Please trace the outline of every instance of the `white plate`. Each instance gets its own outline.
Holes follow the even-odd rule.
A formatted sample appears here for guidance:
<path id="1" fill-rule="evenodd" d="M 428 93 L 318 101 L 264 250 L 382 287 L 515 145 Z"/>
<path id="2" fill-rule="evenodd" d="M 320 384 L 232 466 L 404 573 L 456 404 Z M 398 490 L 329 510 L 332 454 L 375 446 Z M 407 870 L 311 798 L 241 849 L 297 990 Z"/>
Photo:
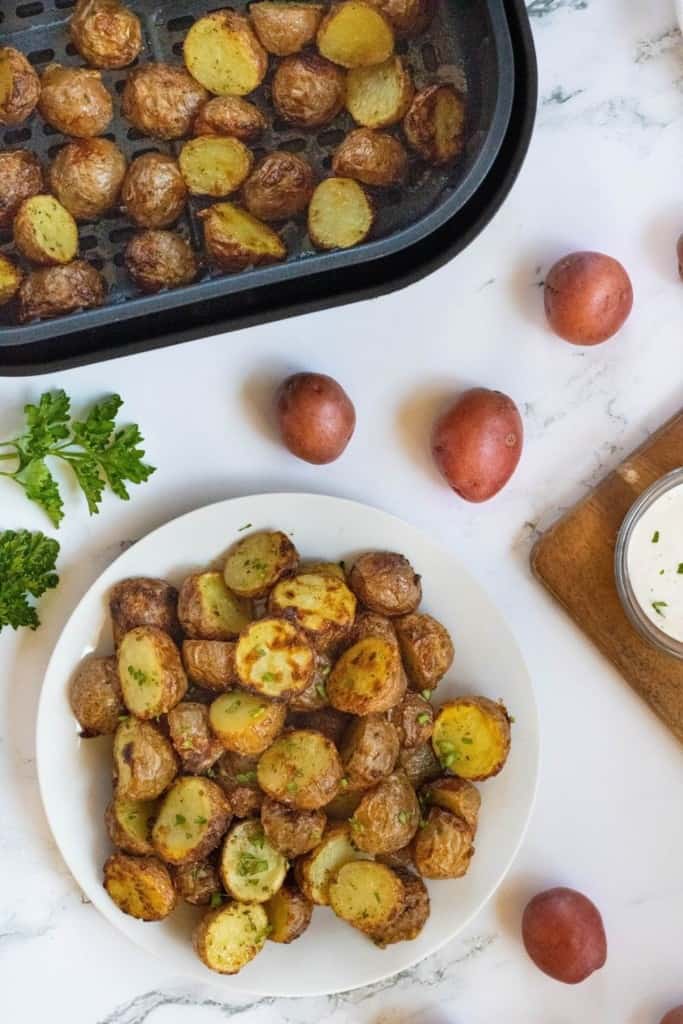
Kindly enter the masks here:
<path id="1" fill-rule="evenodd" d="M 538 771 L 538 721 L 532 685 L 516 642 L 490 600 L 449 551 L 439 548 L 415 528 L 379 510 L 348 501 L 316 495 L 272 494 L 229 500 L 200 509 L 164 525 L 121 555 L 93 584 L 72 615 L 54 651 L 42 689 L 37 728 L 38 773 L 45 810 L 56 841 L 71 872 L 92 903 L 125 935 L 163 960 L 169 971 L 188 973 L 220 985 L 225 995 L 308 996 L 332 993 L 376 982 L 421 960 L 454 937 L 485 904 L 505 876 L 521 842 L 533 804 Z M 80 740 L 67 700 L 68 681 L 81 657 L 93 651 L 108 653 L 112 648 L 105 603 L 112 584 L 134 575 L 161 576 L 177 583 L 191 570 L 213 561 L 238 535 L 237 530 L 249 522 L 255 528 L 278 528 L 290 533 L 302 556 L 339 560 L 371 547 L 403 552 L 423 576 L 424 608 L 439 618 L 451 632 L 457 649 L 455 667 L 437 689 L 439 701 L 465 692 L 503 699 L 514 718 L 512 751 L 502 775 L 481 785 L 483 799 L 475 856 L 465 879 L 429 883 L 432 913 L 419 939 L 380 950 L 324 908 L 316 908 L 310 929 L 292 947 L 271 943 L 237 976 L 225 977 L 209 972 L 196 957 L 190 943 L 191 927 L 202 911 L 185 905 L 162 923 L 143 923 L 121 913 L 102 889 L 102 865 L 110 850 L 102 818 L 110 795 L 111 739 Z"/>

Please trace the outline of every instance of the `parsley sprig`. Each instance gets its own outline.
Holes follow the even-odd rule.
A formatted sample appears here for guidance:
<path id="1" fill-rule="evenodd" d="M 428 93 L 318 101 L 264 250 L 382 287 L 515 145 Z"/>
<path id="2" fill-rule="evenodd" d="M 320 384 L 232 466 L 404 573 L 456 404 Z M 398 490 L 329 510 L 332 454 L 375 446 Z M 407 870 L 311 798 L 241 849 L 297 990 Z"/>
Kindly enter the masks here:
<path id="1" fill-rule="evenodd" d="M 29 597 L 38 598 L 48 590 L 56 587 L 59 580 L 55 568 L 59 547 L 58 542 L 39 532 L 5 530 L 0 533 L 0 630 L 8 625 L 15 629 L 26 626 L 35 631 L 40 622 L 35 606 L 29 602 Z"/>

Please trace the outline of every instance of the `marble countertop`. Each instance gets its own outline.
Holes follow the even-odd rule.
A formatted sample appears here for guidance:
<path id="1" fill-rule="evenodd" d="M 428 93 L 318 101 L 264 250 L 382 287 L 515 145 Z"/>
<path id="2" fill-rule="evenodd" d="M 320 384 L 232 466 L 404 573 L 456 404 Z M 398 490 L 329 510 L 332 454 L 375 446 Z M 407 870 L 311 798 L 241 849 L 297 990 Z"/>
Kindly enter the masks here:
<path id="1" fill-rule="evenodd" d="M 78 404 L 110 390 L 122 393 L 129 418 L 142 424 L 157 475 L 125 505 L 108 497 L 99 518 L 90 521 L 78 494 L 67 486 L 60 589 L 43 600 L 41 632 L 0 636 L 0 973 L 5 1018 L 21 1024 L 47 1019 L 78 1024 L 271 1024 L 487 1024 L 503 1016 L 507 1024 L 654 1024 L 668 1007 L 683 1002 L 682 938 L 683 756 L 679 745 L 530 577 L 527 560 L 534 537 L 681 404 L 681 284 L 675 272 L 675 240 L 682 229 L 683 47 L 671 0 L 528 0 L 540 64 L 540 110 L 531 152 L 511 196 L 488 230 L 456 261 L 399 295 L 37 380 L 0 380 L 0 436 L 9 436 L 21 407 L 45 386 L 65 386 Z M 224 1003 L 219 987 L 188 983 L 127 943 L 83 900 L 51 840 L 40 805 L 34 759 L 34 724 L 41 679 L 50 650 L 77 599 L 122 546 L 179 513 L 226 496 L 281 489 L 327 492 L 377 504 L 416 523 L 456 551 L 494 596 L 519 639 L 535 681 L 542 722 L 542 771 L 537 805 L 523 849 L 501 891 L 467 931 L 419 967 L 376 987 L 326 999 Z M 485 506 L 466 505 L 446 490 L 429 461 L 428 427 L 446 397 L 473 383 L 500 388 L 514 397 L 525 415 L 526 449 L 519 470 L 503 494 Z M 592 350 L 566 346 L 544 328 L 541 285 L 548 263 L 574 248 L 598 248 L 622 259 L 633 277 L 635 311 L 618 340 Z M 520 947 L 519 920 L 528 895 L 553 883 L 574 886 L 590 894 L 603 911 L 609 940 L 608 966 L 580 987 L 561 987 L 535 970 Z M 340 379 L 356 402 L 360 427 L 345 457 L 328 468 L 316 468 L 290 458 L 275 441 L 267 406 L 275 381 L 298 368 L 319 369 Z M 6 483 L 0 494 L 2 526 L 47 528 L 41 515 Z"/>

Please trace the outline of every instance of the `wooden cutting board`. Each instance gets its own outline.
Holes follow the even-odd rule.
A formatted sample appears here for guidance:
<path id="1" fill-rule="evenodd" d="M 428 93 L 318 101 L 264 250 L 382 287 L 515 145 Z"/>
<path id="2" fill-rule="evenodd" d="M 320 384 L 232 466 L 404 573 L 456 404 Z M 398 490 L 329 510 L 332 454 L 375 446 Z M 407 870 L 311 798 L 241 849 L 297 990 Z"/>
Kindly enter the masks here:
<path id="1" fill-rule="evenodd" d="M 533 549 L 531 557 L 532 570 L 580 627 L 615 665 L 630 685 L 641 695 L 676 736 L 683 742 L 683 661 L 655 649 L 633 629 L 621 607 L 614 580 L 613 560 L 617 533 L 627 512 L 637 497 L 662 475 L 683 465 L 683 414 L 681 410 L 539 539 Z"/>

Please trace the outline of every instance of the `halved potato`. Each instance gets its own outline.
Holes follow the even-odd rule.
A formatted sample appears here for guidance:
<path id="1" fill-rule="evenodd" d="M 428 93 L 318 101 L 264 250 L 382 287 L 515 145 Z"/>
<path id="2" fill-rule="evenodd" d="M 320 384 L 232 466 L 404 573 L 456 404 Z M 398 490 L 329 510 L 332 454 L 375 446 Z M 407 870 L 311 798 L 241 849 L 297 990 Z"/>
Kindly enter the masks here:
<path id="1" fill-rule="evenodd" d="M 383 128 L 399 123 L 408 111 L 414 95 L 414 88 L 409 68 L 400 56 L 392 56 L 385 62 L 371 67 L 355 68 L 347 73 L 346 108 L 357 123 L 368 128 L 376 129 Z"/>
<path id="2" fill-rule="evenodd" d="M 12 47 L 2 46 L 0 50 L 0 126 L 16 126 L 28 119 L 37 105 L 40 95 L 40 83 L 37 73 L 23 53 Z"/>
<path id="3" fill-rule="evenodd" d="M 481 801 L 479 791 L 467 780 L 455 777 L 446 776 L 434 780 L 426 784 L 421 788 L 419 796 L 421 803 L 428 806 L 437 806 L 449 811 L 464 820 L 474 834 L 476 831 Z"/>
<path id="4" fill-rule="evenodd" d="M 417 831 L 413 840 L 412 847 L 413 860 L 417 870 L 423 877 L 435 879 L 460 878 L 467 872 L 474 851 L 472 830 L 463 819 L 440 807 L 433 807 L 429 810 L 426 820 Z"/>
<path id="5" fill-rule="evenodd" d="M 161 795 L 177 775 L 178 763 L 172 745 L 155 725 L 130 716 L 121 721 L 115 735 L 113 749 L 115 792 L 117 797 L 133 800 L 152 800 Z"/>
<path id="6" fill-rule="evenodd" d="M 238 272 L 250 266 L 265 265 L 285 259 L 287 252 L 286 247 L 279 235 L 266 225 L 245 211 L 225 201 L 198 212 L 198 216 L 203 222 L 206 249 L 213 262 L 221 269 L 232 272 Z"/>
<path id="7" fill-rule="evenodd" d="M 270 927 L 268 938 L 272 941 L 285 944 L 293 941 L 302 935 L 310 923 L 314 905 L 294 884 L 284 883 L 281 887 L 265 905 Z"/>
<path id="8" fill-rule="evenodd" d="M 161 803 L 157 800 L 144 801 L 121 798 L 115 796 L 108 806 L 105 815 L 105 822 L 109 836 L 113 845 L 127 853 L 138 855 L 151 855 L 155 853 L 152 841 L 152 828 Z"/>
<path id="9" fill-rule="evenodd" d="M 394 34 L 390 22 L 381 12 L 362 0 L 346 0 L 333 6 L 320 25 L 317 35 L 318 50 L 324 57 L 347 68 L 376 65 L 386 61 L 394 51 Z"/>
<path id="10" fill-rule="evenodd" d="M 334 665 L 327 684 L 327 692 L 330 703 L 339 710 L 361 716 L 388 711 L 401 700 L 406 688 L 406 683 L 397 647 L 381 637 L 369 636 L 348 648 Z"/>
<path id="11" fill-rule="evenodd" d="M 184 640 L 182 650 L 182 658 L 188 678 L 197 685 L 216 692 L 225 692 L 232 688 L 238 681 L 235 665 L 235 656 L 236 644 L 224 641 L 223 640 Z"/>
<path id="12" fill-rule="evenodd" d="M 272 613 L 290 618 L 300 626 L 315 647 L 323 651 L 329 651 L 347 636 L 354 622 L 356 607 L 356 599 L 343 580 L 329 574 L 306 573 L 282 580 L 274 587 L 269 596 L 269 608 Z"/>
<path id="13" fill-rule="evenodd" d="M 452 665 L 454 658 L 454 647 L 450 636 L 445 627 L 432 616 L 422 613 L 411 613 L 395 619 L 394 624 L 409 683 L 413 689 L 421 692 L 425 690 L 434 690 L 440 680 Z"/>
<path id="14" fill-rule="evenodd" d="M 270 899 L 283 883 L 289 866 L 285 857 L 271 845 L 265 835 L 261 822 L 256 819 L 248 819 L 234 825 L 226 837 L 220 856 L 220 875 L 225 888 L 235 899 L 255 903 L 263 903 Z"/>
<path id="15" fill-rule="evenodd" d="M 510 720 L 507 710 L 503 705 L 482 697 L 463 697 L 443 704 L 435 719 L 432 737 L 432 745 L 444 769 L 471 781 L 483 780 L 496 775 L 502 770 L 510 751 Z"/>
<path id="16" fill-rule="evenodd" d="M 303 855 L 318 845 L 322 838 L 326 824 L 326 816 L 323 810 L 306 811 L 286 806 L 266 796 L 261 807 L 261 820 L 265 834 L 271 844 L 288 859 Z"/>
<path id="17" fill-rule="evenodd" d="M 220 880 L 217 869 L 210 860 L 201 860 L 176 867 L 174 874 L 174 882 L 179 895 L 190 905 L 199 906 L 214 905 L 216 898 L 220 899 L 222 891 Z"/>
<path id="18" fill-rule="evenodd" d="M 207 135 L 196 137 L 184 144 L 179 156 L 179 166 L 186 185 L 191 194 L 218 197 L 228 196 L 239 188 L 250 174 L 254 160 L 251 152 L 238 138 Z"/>
<path id="19" fill-rule="evenodd" d="M 113 901 L 123 913 L 144 921 L 159 921 L 168 916 L 176 905 L 177 895 L 167 867 L 154 857 L 137 857 L 118 852 L 108 858 L 104 866 L 104 886 Z"/>
<path id="20" fill-rule="evenodd" d="M 291 730 L 275 740 L 260 758 L 257 771 L 259 785 L 267 795 L 282 803 L 305 810 L 313 810 L 324 807 L 337 793 L 343 773 L 341 761 L 335 745 L 321 733 L 310 730 Z"/>
<path id="21" fill-rule="evenodd" d="M 268 918 L 262 906 L 252 903 L 232 902 L 208 912 L 199 923 L 193 932 L 193 945 L 198 956 L 207 967 L 219 973 L 228 975 L 237 973 L 261 951 L 268 935 Z"/>
<path id="22" fill-rule="evenodd" d="M 14 243 L 21 254 L 33 263 L 42 266 L 61 265 L 68 264 L 77 257 L 79 244 L 78 231 L 75 219 L 54 197 L 47 195 L 37 195 L 24 200 L 20 206 L 13 223 Z"/>
<path id="23" fill-rule="evenodd" d="M 420 808 L 415 792 L 404 773 L 396 771 L 364 794 L 350 822 L 353 838 L 359 848 L 373 855 L 391 853 L 406 846 L 414 836 L 420 820 Z"/>
<path id="24" fill-rule="evenodd" d="M 346 863 L 357 860 L 368 860 L 368 855 L 359 850 L 353 841 L 350 828 L 347 823 L 340 823 L 329 828 L 322 840 L 311 852 L 296 861 L 295 872 L 297 882 L 304 894 L 314 903 L 320 905 L 329 905 L 329 885 L 337 871 Z"/>
<path id="25" fill-rule="evenodd" d="M 284 575 L 292 573 L 296 568 L 299 559 L 298 552 L 288 537 L 280 531 L 264 531 L 251 534 L 243 538 L 231 549 L 224 567 L 224 575 L 225 583 L 232 592 L 241 596 L 255 598 L 264 596 Z"/>
<path id="26" fill-rule="evenodd" d="M 404 119 L 403 126 L 408 143 L 424 160 L 437 165 L 445 164 L 454 160 L 463 150 L 465 134 L 465 103 L 461 94 L 451 84 L 430 85 L 416 94 Z"/>
<path id="27" fill-rule="evenodd" d="M 12 300 L 18 291 L 24 276 L 22 271 L 8 258 L 0 253 L 0 306 L 4 305 Z"/>
<path id="28" fill-rule="evenodd" d="M 352 178 L 367 186 L 388 187 L 399 185 L 405 177 L 408 167 L 407 155 L 400 141 L 392 135 L 362 127 L 350 132 L 335 151 L 332 166 L 333 173 L 338 176 Z"/>
<path id="29" fill-rule="evenodd" d="M 266 750 L 283 728 L 286 716 L 286 706 L 280 702 L 274 702 L 241 689 L 234 689 L 219 696 L 210 706 L 209 719 L 212 730 L 227 750 L 240 754 L 251 755 L 259 754 Z"/>
<path id="30" fill-rule="evenodd" d="M 323 5 L 311 3 L 271 2 L 267 0 L 260 0 L 249 7 L 249 14 L 255 31 L 263 47 L 270 53 L 282 57 L 298 52 L 313 41 L 325 10 Z"/>
<path id="31" fill-rule="evenodd" d="M 81 728 L 81 736 L 85 738 L 116 733 L 121 716 L 125 713 L 122 697 L 116 661 L 115 657 L 104 657 L 88 656 L 80 664 L 74 676 L 69 689 L 69 699 L 71 708 Z"/>
<path id="32" fill-rule="evenodd" d="M 304 633 L 293 623 L 283 618 L 272 617 L 254 621 L 244 630 L 237 643 L 235 658 L 236 669 L 240 682 L 246 689 L 276 700 L 287 700 L 294 695 L 303 692 L 311 681 L 316 661 L 314 652 Z"/>
<path id="33" fill-rule="evenodd" d="M 170 736 L 176 751 L 181 760 L 183 771 L 193 774 L 203 774 L 216 762 L 223 752 L 223 746 L 210 731 L 209 722 L 209 711 L 205 704 L 193 701 L 182 701 L 168 712 L 167 720 Z"/>
<path id="34" fill-rule="evenodd" d="M 109 600 L 109 607 L 112 623 L 114 642 L 117 647 L 125 633 L 137 626 L 152 625 L 164 630 L 174 638 L 179 637 L 179 625 L 177 615 L 178 592 L 174 586 L 162 579 L 139 577 L 133 577 L 121 581 L 112 588 Z"/>
<path id="35" fill-rule="evenodd" d="M 399 736 L 393 724 L 381 715 L 373 714 L 354 720 L 345 734 L 343 744 L 340 749 L 345 774 L 346 786 L 350 791 L 367 789 L 391 773 L 395 767 L 399 752 Z"/>
<path id="36" fill-rule="evenodd" d="M 226 751 L 212 769 L 212 778 L 221 786 L 227 797 L 234 815 L 238 818 L 244 818 L 258 816 L 264 799 L 264 795 L 257 783 L 257 769 L 258 757 L 237 754 L 231 751 Z"/>
<path id="37" fill-rule="evenodd" d="M 289 708 L 291 712 L 304 712 L 320 710 L 328 706 L 328 701 L 326 687 L 327 679 L 331 671 L 332 663 L 330 656 L 319 651 L 315 651 L 315 664 L 312 678 L 306 689 L 299 694 L 294 696 L 289 702 Z"/>
<path id="38" fill-rule="evenodd" d="M 405 893 L 403 885 L 397 874 L 384 864 L 367 860 L 349 862 L 341 866 L 329 885 L 329 902 L 335 914 L 363 932 L 370 933 L 387 925 L 401 913 L 405 902 Z"/>
<path id="39" fill-rule="evenodd" d="M 268 57 L 253 31 L 246 17 L 229 10 L 219 10 L 200 18 L 189 30 L 184 43 L 184 60 L 189 71 L 198 82 L 214 94 L 243 96 L 253 91 L 262 81 L 268 68 Z"/>
<path id="40" fill-rule="evenodd" d="M 184 580 L 180 590 L 178 601 L 178 615 L 183 630 L 187 637 L 194 639 L 215 640 L 235 640 L 251 619 L 251 612 L 248 602 L 238 597 L 227 588 L 222 574 L 217 571 L 206 571 L 192 574 Z"/>
<path id="41" fill-rule="evenodd" d="M 332 576 L 337 578 L 344 582 L 346 581 L 346 576 L 343 564 L 340 562 L 331 562 L 311 560 L 305 560 L 300 563 L 299 570 L 299 574 L 312 574 Z"/>
<path id="42" fill-rule="evenodd" d="M 371 201 L 361 185 L 349 178 L 331 177 L 320 183 L 314 191 L 308 211 L 308 230 L 311 241 L 316 248 L 325 250 L 337 248 L 349 248 L 361 243 L 368 236 L 374 221 L 374 211 Z"/>
<path id="43" fill-rule="evenodd" d="M 407 690 L 399 704 L 395 705 L 387 714 L 387 718 L 394 726 L 398 734 L 401 747 L 405 749 L 415 748 L 429 742 L 433 728 L 434 710 L 431 704 L 421 695 L 412 690 Z"/>
<path id="44" fill-rule="evenodd" d="M 374 929 L 370 935 L 375 944 L 382 948 L 397 942 L 414 940 L 419 935 L 429 916 L 430 910 L 430 903 L 428 891 L 422 879 L 411 871 L 395 866 L 394 871 L 402 883 L 404 890 L 404 902 L 400 913 L 386 924 Z"/>
<path id="45" fill-rule="evenodd" d="M 183 698 L 187 690 L 187 680 L 177 647 L 167 633 L 154 626 L 138 626 L 126 633 L 120 643 L 118 651 L 118 669 L 124 703 L 131 713 L 142 719 L 151 719 L 166 713 Z"/>
<path id="46" fill-rule="evenodd" d="M 231 814 L 227 800 L 221 788 L 209 779 L 192 776 L 179 777 L 165 796 L 152 831 L 152 841 L 158 855 L 166 862 L 176 865 L 191 863 L 203 859 L 218 846 L 230 822 Z"/>
<path id="47" fill-rule="evenodd" d="M 194 136 L 231 136 L 245 142 L 253 141 L 265 130 L 267 123 L 265 116 L 253 103 L 236 96 L 219 96 L 211 99 L 202 106 L 196 116 L 192 128 Z"/>

